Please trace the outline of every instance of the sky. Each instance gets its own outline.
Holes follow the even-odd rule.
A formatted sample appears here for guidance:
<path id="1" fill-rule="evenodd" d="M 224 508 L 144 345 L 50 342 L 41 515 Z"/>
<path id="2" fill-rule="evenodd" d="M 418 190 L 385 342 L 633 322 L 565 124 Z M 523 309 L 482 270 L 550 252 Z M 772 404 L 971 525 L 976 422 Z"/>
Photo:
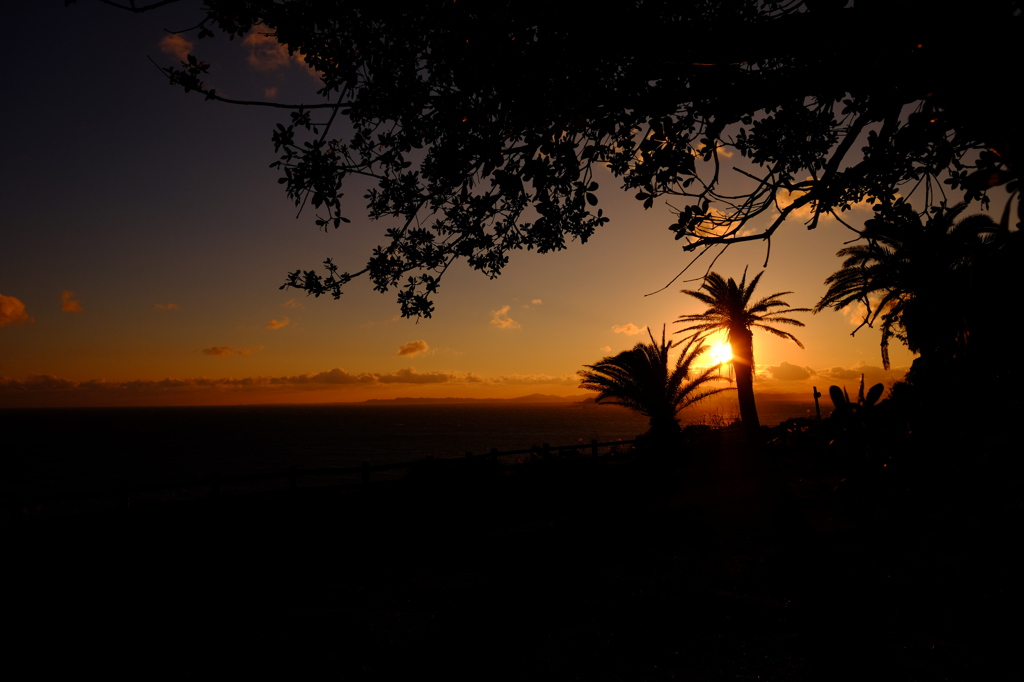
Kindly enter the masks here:
<path id="1" fill-rule="evenodd" d="M 611 219 L 590 241 L 553 254 L 514 253 L 503 275 L 492 281 L 463 264 L 445 274 L 432 319 L 402 319 L 393 293 L 377 294 L 366 280 L 352 282 L 340 301 L 279 288 L 290 270 L 315 269 L 329 256 L 344 270 L 359 270 L 388 227 L 348 209 L 352 224 L 325 233 L 315 226 L 313 213 L 297 213 L 278 180 L 270 131 L 287 116 L 278 110 L 221 104 L 169 86 L 154 63 L 170 66 L 189 48 L 188 39 L 165 32 L 195 24 L 194 13 L 177 9 L 136 16 L 87 0 L 67 8 L 55 2 L 19 3 L 7 11 L 19 37 L 4 44 L 9 102 L 0 112 L 7 135 L 0 214 L 0 407 L 348 402 L 399 397 L 507 398 L 535 393 L 585 396 L 575 372 L 647 339 L 645 329 L 674 331 L 677 318 L 706 308 L 679 290 L 699 287 L 705 265 L 666 287 L 691 259 L 667 228 L 675 219 L 663 200 L 647 211 L 611 177 L 601 179 L 600 206 Z M 809 397 L 813 386 L 845 385 L 854 392 L 862 372 L 869 384 L 897 380 L 914 358 L 899 344 L 891 348 L 892 370 L 882 371 L 877 330 L 857 328 L 855 313 L 799 314 L 807 327 L 790 329 L 806 346 L 755 332 L 756 393 Z M 215 66 L 208 80 L 222 95 L 247 99 L 311 99 L 318 81 L 306 67 L 257 35 L 241 40 L 200 41 L 193 50 Z M 793 307 L 813 307 L 826 290 L 824 280 L 841 265 L 835 254 L 854 234 L 827 219 L 813 232 L 796 220 L 778 232 L 758 294 L 792 291 L 783 298 Z M 764 242 L 732 246 L 713 266 L 725 278 L 760 273 L 767 253 Z M 846 214 L 853 225 L 871 216 L 866 206 Z"/>

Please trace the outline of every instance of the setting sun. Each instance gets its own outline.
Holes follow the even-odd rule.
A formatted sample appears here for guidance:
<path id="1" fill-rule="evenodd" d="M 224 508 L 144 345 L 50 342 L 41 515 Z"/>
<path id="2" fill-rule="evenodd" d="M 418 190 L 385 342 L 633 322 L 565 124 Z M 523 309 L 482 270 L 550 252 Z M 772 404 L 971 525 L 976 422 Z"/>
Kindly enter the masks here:
<path id="1" fill-rule="evenodd" d="M 727 342 L 722 342 L 711 346 L 708 352 L 715 363 L 726 363 L 732 359 L 732 353 L 730 344 Z"/>

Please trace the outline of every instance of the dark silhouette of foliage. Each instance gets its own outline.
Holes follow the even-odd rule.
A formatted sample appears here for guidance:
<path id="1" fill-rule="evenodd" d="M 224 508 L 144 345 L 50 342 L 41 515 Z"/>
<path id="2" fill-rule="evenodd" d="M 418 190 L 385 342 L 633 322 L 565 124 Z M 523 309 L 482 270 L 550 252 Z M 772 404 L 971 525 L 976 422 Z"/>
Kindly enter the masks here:
<path id="1" fill-rule="evenodd" d="M 865 395 L 864 386 L 864 377 L 862 373 L 857 401 L 851 401 L 845 387 L 841 389 L 835 385 L 830 386 L 829 393 L 835 409 L 831 418 L 838 421 L 847 422 L 857 418 L 863 418 L 865 412 L 872 410 L 878 402 L 884 390 L 884 385 L 880 383 L 873 385 Z"/>
<path id="2" fill-rule="evenodd" d="M 718 331 L 725 331 L 732 350 L 732 364 L 735 372 L 741 419 L 747 428 L 756 430 L 760 425 L 753 392 L 753 329 L 757 328 L 794 342 L 803 349 L 803 344 L 792 334 L 771 326 L 777 324 L 804 326 L 799 320 L 783 316 L 798 312 L 810 312 L 808 308 L 791 308 L 780 298 L 793 292 L 776 293 L 752 303 L 751 299 L 763 272 L 758 274 L 747 285 L 745 272 L 738 285 L 731 277 L 726 281 L 719 273 L 710 272 L 700 290 L 681 290 L 686 294 L 709 306 L 704 313 L 681 316 L 676 323 L 693 323 L 676 333 L 693 332 L 698 336 Z"/>
<path id="3" fill-rule="evenodd" d="M 312 206 L 323 229 L 351 222 L 346 182 L 367 177 L 375 184 L 365 196 L 367 217 L 386 223 L 386 238 L 360 270 L 349 272 L 326 260 L 326 273 L 294 271 L 283 285 L 337 298 L 351 279 L 365 274 L 379 292 L 397 289 L 403 315 L 430 316 L 441 277 L 456 259 L 496 278 L 515 250 L 555 251 L 588 239 L 608 219 L 598 207 L 599 186 L 612 178 L 650 209 L 659 197 L 679 197 L 681 207 L 667 229 L 689 250 L 770 237 L 795 211 L 810 207 L 809 228 L 863 200 L 888 204 L 917 191 L 924 206 L 941 204 L 944 182 L 973 200 L 1016 178 L 1022 139 L 1017 105 L 1021 0 L 983 0 L 957 5 L 957 25 L 976 27 L 971 49 L 927 0 L 832 2 L 791 0 L 639 1 L 606 3 L 599 10 L 590 2 L 497 1 L 235 0 L 189 0 L 197 5 L 196 37 L 240 37 L 254 30 L 273 37 L 317 72 L 323 84 L 316 102 L 234 101 L 205 83 L 211 66 L 196 55 L 163 69 L 171 83 L 214 100 L 291 110 L 272 135 L 285 190 L 298 207 Z M 107 2 L 131 11 L 155 9 L 167 1 Z"/>
<path id="4" fill-rule="evenodd" d="M 841 269 L 826 279 L 829 289 L 814 309 L 817 313 L 827 308 L 841 309 L 857 302 L 865 306 L 864 322 L 852 332 L 879 323 L 883 365 L 889 369 L 889 341 L 894 336 L 920 355 L 925 363 L 948 362 L 965 358 L 968 354 L 978 317 L 975 312 L 987 308 L 982 300 L 994 296 L 1005 297 L 1006 291 L 986 290 L 985 282 L 991 275 L 980 270 L 999 267 L 994 258 L 1011 238 L 1009 232 L 986 215 L 978 214 L 958 219 L 967 206 L 963 203 L 947 210 L 938 210 L 924 220 L 904 203 L 899 203 L 866 222 L 861 243 L 840 250 L 837 255 L 845 258 Z"/>
<path id="5" fill-rule="evenodd" d="M 698 338 L 691 338 L 684 344 L 666 342 L 664 326 L 661 341 L 657 342 L 649 329 L 650 343 L 639 343 L 631 349 L 603 359 L 579 372 L 581 380 L 580 388 L 599 392 L 595 402 L 620 405 L 648 417 L 650 421 L 650 433 L 658 438 L 681 432 L 676 416 L 683 409 L 730 388 L 709 388 L 710 384 L 727 379 L 717 374 L 718 366 L 712 366 L 698 373 L 693 365 L 697 358 L 708 349 Z M 681 352 L 674 365 L 669 362 L 670 351 L 681 344 Z"/>

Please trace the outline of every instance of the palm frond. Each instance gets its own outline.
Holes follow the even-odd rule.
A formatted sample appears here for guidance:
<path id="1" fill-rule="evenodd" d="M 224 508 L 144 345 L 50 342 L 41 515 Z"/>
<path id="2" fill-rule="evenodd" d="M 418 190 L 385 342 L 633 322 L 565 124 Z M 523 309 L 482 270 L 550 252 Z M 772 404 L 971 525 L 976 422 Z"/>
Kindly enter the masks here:
<path id="1" fill-rule="evenodd" d="M 705 313 L 682 315 L 676 320 L 678 324 L 690 324 L 675 332 L 712 332 L 718 330 L 727 331 L 731 337 L 733 330 L 761 327 L 767 322 L 805 326 L 800 321 L 784 316 L 796 312 L 811 312 L 810 308 L 792 308 L 781 298 L 792 293 L 788 291 L 776 293 L 762 298 L 750 305 L 750 300 L 765 271 L 756 274 L 747 284 L 745 270 L 738 285 L 732 277 L 727 280 L 715 272 L 709 272 L 700 291 L 682 290 L 683 293 L 709 306 Z M 792 334 L 778 333 L 783 336 L 801 344 Z M 777 333 L 778 329 L 770 332 Z"/>
<path id="2" fill-rule="evenodd" d="M 999 226 L 987 215 L 971 215 L 960 218 L 968 205 L 963 203 L 933 213 L 924 221 L 908 207 L 866 221 L 863 235 L 866 243 L 849 246 L 837 252 L 837 256 L 844 258 L 841 268 L 826 279 L 827 291 L 814 308 L 815 314 L 829 307 L 838 310 L 859 301 L 867 307 L 864 322 L 868 327 L 880 321 L 880 346 L 884 367 L 889 368 L 889 341 L 894 337 L 904 341 L 912 351 L 926 344 L 946 344 L 969 337 L 967 315 L 949 309 L 958 301 L 966 301 L 958 290 L 970 289 L 971 271 L 992 236 L 999 232 Z M 938 328 L 943 328 L 942 339 L 927 339 Z M 944 321 L 935 322 L 937 310 L 942 310 Z"/>
<path id="3" fill-rule="evenodd" d="M 588 365 L 578 373 L 581 379 L 580 388 L 598 392 L 596 402 L 623 406 L 643 414 L 651 420 L 652 428 L 674 421 L 679 411 L 726 389 L 714 389 L 706 387 L 710 383 L 727 379 L 715 375 L 715 366 L 691 378 L 694 361 L 706 350 L 702 337 L 696 335 L 682 344 L 667 342 L 664 325 L 661 340 L 656 341 L 649 329 L 650 343 L 639 343 L 631 349 L 605 358 L 593 365 Z M 669 353 L 678 345 L 682 345 L 682 352 L 672 367 L 669 366 Z"/>

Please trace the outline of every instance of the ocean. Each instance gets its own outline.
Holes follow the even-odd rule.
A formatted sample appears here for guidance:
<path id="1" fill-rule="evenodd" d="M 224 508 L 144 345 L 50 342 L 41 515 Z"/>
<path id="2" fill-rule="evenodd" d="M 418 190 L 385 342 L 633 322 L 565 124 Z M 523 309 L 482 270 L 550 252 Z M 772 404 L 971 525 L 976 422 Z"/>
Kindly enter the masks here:
<path id="1" fill-rule="evenodd" d="M 306 468 L 350 467 L 365 462 L 379 464 L 464 456 L 467 452 L 508 451 L 549 444 L 555 446 L 631 439 L 647 429 L 646 419 L 620 407 L 578 403 L 374 404 L 42 409 L 0 410 L 0 424 L 9 445 L 0 459 L 0 494 L 7 498 L 97 489 L 146 486 L 172 481 L 284 472 L 291 467 Z"/>
<path id="2" fill-rule="evenodd" d="M 498 402 L 494 403 L 396 403 L 211 407 L 157 407 L 0 410 L 0 423 L 8 445 L 0 458 L 0 495 L 9 500 L 96 490 L 127 489 L 177 482 L 208 480 L 217 475 L 226 478 L 255 474 L 282 474 L 294 466 L 300 470 L 410 462 L 428 457 L 451 458 L 488 452 L 526 449 L 547 443 L 554 447 L 633 439 L 647 429 L 647 419 L 617 406 L 559 402 L 539 403 Z"/>

